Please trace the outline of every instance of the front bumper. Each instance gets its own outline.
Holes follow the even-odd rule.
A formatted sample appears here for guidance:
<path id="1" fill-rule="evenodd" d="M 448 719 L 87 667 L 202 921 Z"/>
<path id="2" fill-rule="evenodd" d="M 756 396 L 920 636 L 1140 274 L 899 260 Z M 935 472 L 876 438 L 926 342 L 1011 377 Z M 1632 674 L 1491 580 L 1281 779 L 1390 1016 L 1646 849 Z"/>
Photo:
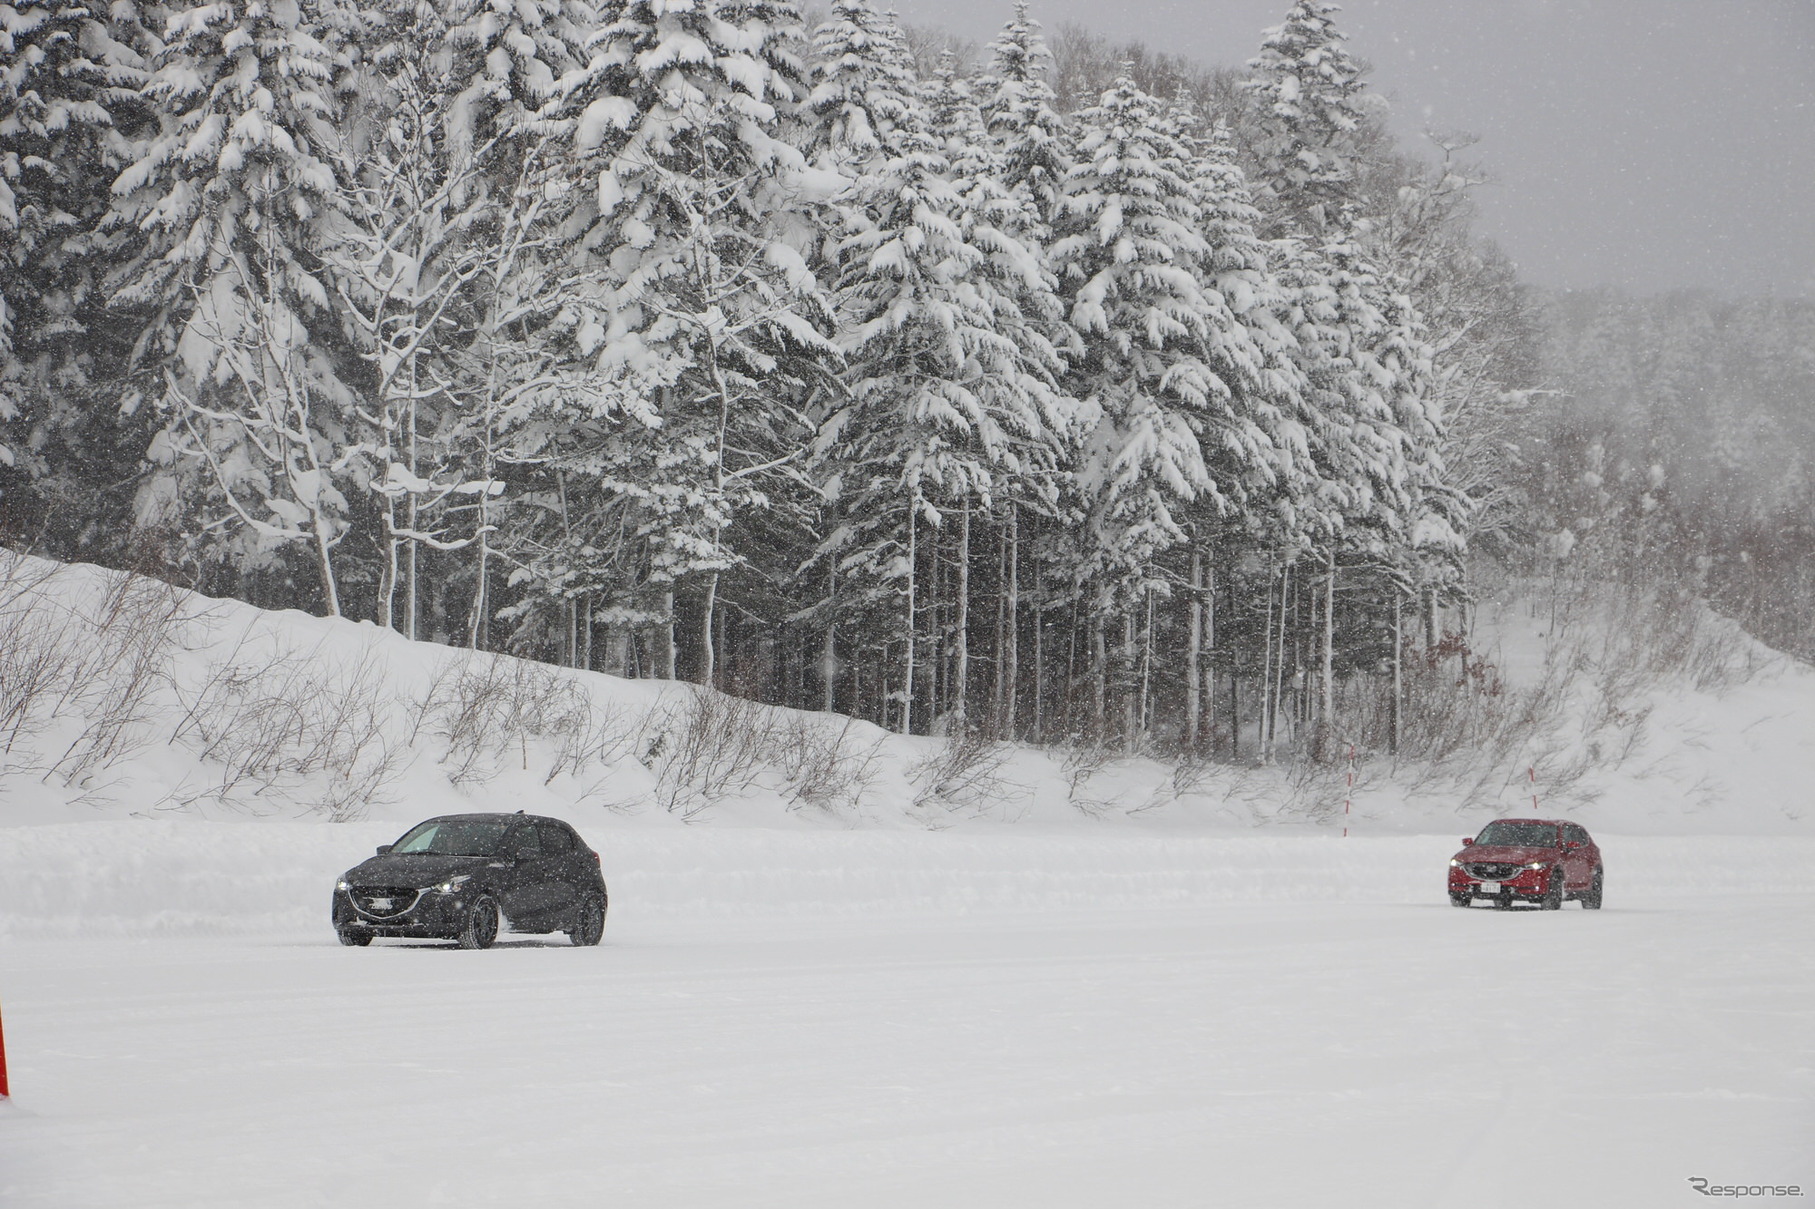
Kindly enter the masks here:
<path id="1" fill-rule="evenodd" d="M 352 892 L 340 890 L 334 892 L 331 917 L 335 929 L 381 937 L 405 937 L 427 939 L 451 939 L 457 937 L 466 924 L 473 896 L 459 891 L 443 893 L 431 889 L 417 892 L 414 901 L 398 910 L 377 914 L 363 910 L 355 903 Z"/>
<path id="2" fill-rule="evenodd" d="M 1565 874 L 1559 865 L 1546 869 L 1521 869 L 1517 876 L 1499 881 L 1494 889 L 1483 889 L 1483 880 L 1456 868 L 1449 870 L 1448 891 L 1452 898 L 1486 901 L 1513 901 L 1542 902 L 1551 888 L 1551 878 L 1561 879 Z"/>

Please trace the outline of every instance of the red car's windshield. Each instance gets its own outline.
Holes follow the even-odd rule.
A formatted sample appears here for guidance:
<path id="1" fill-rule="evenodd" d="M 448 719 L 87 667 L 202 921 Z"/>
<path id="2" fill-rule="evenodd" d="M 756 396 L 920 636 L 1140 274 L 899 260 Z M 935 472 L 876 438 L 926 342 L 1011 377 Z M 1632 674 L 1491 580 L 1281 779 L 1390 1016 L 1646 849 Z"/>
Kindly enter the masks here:
<path id="1" fill-rule="evenodd" d="M 1521 822 L 1496 821 L 1487 825 L 1476 839 L 1477 845 L 1529 847 L 1556 847 L 1558 840 L 1558 828 L 1552 824 Z"/>

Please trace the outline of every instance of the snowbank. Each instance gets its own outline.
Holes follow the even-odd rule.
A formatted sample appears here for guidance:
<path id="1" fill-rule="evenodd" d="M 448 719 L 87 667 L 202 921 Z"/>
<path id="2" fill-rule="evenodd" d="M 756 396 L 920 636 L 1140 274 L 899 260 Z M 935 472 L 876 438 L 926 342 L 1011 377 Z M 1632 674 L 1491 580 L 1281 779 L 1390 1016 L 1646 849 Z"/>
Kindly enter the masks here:
<path id="1" fill-rule="evenodd" d="M 1351 794 L 1343 770 L 1185 766 L 1138 757 L 898 736 L 841 716 L 771 708 L 670 682 L 632 681 L 406 640 L 372 625 L 255 609 L 120 574 L 0 553 L 0 828 L 130 819 L 282 824 L 249 846 L 318 853 L 325 877 L 351 861 L 299 820 L 380 821 L 384 838 L 428 814 L 509 807 L 571 819 L 598 842 L 641 853 L 713 851 L 707 831 L 754 827 L 802 834 L 955 829 L 979 837 L 1005 830 L 1086 837 L 1090 860 L 1112 860 L 1111 836 L 1146 854 L 1209 835 L 1337 835 L 1345 825 L 1362 837 L 1462 835 L 1494 815 L 1531 813 L 1568 814 L 1600 833 L 1815 836 L 1815 668 L 1772 654 L 1734 632 L 1714 653 L 1740 670 L 1713 677 L 1679 669 L 1647 679 L 1630 675 L 1632 620 L 1580 608 L 1567 627 L 1527 596 L 1481 610 L 1471 643 L 1515 684 L 1563 667 L 1567 674 L 1531 744 L 1457 754 L 1445 768 L 1364 759 Z M 155 828 L 83 852 L 104 879 L 131 878 L 138 844 L 160 851 Z M 900 904 L 965 897 L 951 888 L 889 890 L 879 898 Z M 195 903 L 171 908 L 205 919 L 201 891 Z M 661 867 L 671 885 L 680 857 Z"/>

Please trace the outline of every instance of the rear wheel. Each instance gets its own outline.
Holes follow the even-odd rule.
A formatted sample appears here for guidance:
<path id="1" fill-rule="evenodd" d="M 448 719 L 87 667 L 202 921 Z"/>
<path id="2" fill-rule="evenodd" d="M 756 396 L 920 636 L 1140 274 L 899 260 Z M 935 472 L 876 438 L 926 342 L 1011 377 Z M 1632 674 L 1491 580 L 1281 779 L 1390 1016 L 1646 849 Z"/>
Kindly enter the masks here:
<path id="1" fill-rule="evenodd" d="M 369 945 L 372 939 L 371 933 L 359 931 L 348 928 L 339 928 L 337 933 L 340 944 L 344 946 L 355 947 L 361 947 Z"/>
<path id="2" fill-rule="evenodd" d="M 596 946 L 601 940 L 605 917 L 605 904 L 599 897 L 588 897 L 578 909 L 573 926 L 566 931 L 571 943 L 576 946 Z"/>
<path id="3" fill-rule="evenodd" d="M 499 928 L 499 914 L 497 904 L 489 897 L 481 897 L 472 904 L 465 926 L 456 939 L 461 949 L 488 949 L 496 939 Z"/>
<path id="4" fill-rule="evenodd" d="M 1584 909 L 1601 909 L 1603 899 L 1603 870 L 1598 867 L 1593 871 L 1590 889 L 1580 898 Z"/>

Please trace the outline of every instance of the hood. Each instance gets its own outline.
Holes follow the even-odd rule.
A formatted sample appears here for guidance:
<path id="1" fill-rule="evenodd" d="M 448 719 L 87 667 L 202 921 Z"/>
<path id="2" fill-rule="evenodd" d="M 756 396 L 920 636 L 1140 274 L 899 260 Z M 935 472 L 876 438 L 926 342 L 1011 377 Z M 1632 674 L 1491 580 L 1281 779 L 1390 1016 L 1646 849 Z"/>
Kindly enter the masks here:
<path id="1" fill-rule="evenodd" d="M 346 872 L 345 879 L 359 885 L 406 886 L 417 888 L 431 886 L 457 873 L 470 873 L 488 864 L 493 858 L 481 856 L 453 856 L 428 854 L 394 855 L 386 854 L 371 857 Z"/>
<path id="2" fill-rule="evenodd" d="M 1541 860 L 1552 861 L 1559 859 L 1561 853 L 1553 847 L 1486 845 L 1472 845 L 1460 849 L 1455 855 L 1455 859 L 1465 864 L 1480 863 L 1516 863 L 1521 865 Z"/>

